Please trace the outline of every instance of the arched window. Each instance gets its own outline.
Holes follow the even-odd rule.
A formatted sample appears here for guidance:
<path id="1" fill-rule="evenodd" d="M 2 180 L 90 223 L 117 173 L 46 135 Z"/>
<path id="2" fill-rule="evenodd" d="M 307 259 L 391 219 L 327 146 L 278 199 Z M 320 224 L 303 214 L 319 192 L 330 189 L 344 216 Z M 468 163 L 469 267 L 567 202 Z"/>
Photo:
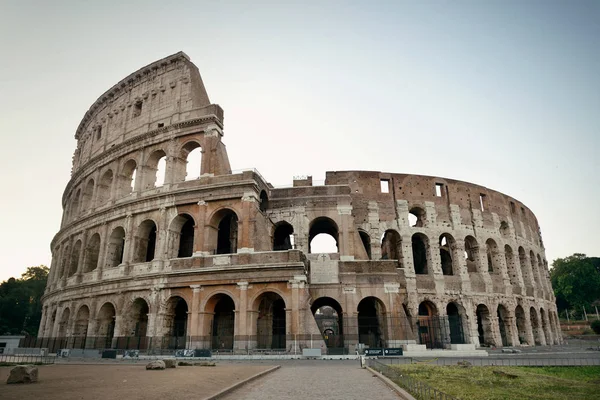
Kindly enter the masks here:
<path id="1" fill-rule="evenodd" d="M 338 241 L 338 228 L 336 223 L 328 217 L 319 217 L 311 222 L 309 232 L 309 253 L 335 253 L 339 252 Z"/>
<path id="2" fill-rule="evenodd" d="M 260 193 L 260 200 L 259 209 L 263 212 L 265 212 L 267 210 L 268 206 L 268 196 L 266 192 L 267 191 L 262 190 Z"/>
<path id="3" fill-rule="evenodd" d="M 468 272 L 480 272 L 480 265 L 479 246 L 476 239 L 472 236 L 468 235 L 465 239 L 465 256 L 467 268 Z"/>
<path id="4" fill-rule="evenodd" d="M 524 248 L 520 246 L 518 249 L 519 259 L 520 269 L 525 281 L 524 283 L 531 288 L 532 284 L 532 278 L 529 272 L 527 267 L 526 254 Z"/>
<path id="5" fill-rule="evenodd" d="M 181 151 L 180 157 L 185 161 L 185 175 L 183 179 L 186 181 L 198 179 L 201 175 L 202 149 L 198 143 L 192 141 L 187 143 L 184 146 Z"/>
<path id="6" fill-rule="evenodd" d="M 79 213 L 79 209 L 80 197 L 81 190 L 79 189 L 78 189 L 71 203 L 70 209 L 71 207 L 70 217 L 74 220 L 78 217 Z"/>
<path id="7" fill-rule="evenodd" d="M 195 223 L 192 217 L 187 214 L 179 214 L 171 223 L 169 229 L 169 250 L 168 254 L 169 258 L 177 257 L 180 258 L 192 256 L 194 249 L 194 233 Z"/>
<path id="8" fill-rule="evenodd" d="M 508 223 L 505 221 L 501 221 L 500 227 L 499 230 L 502 237 L 507 238 L 510 236 L 510 229 Z"/>
<path id="9" fill-rule="evenodd" d="M 493 346 L 495 345 L 493 338 L 492 333 L 491 315 L 487 306 L 483 304 L 478 304 L 476 311 L 477 324 L 478 336 L 480 345 Z"/>
<path id="10" fill-rule="evenodd" d="M 367 232 L 363 231 L 364 230 L 360 230 L 358 231 L 361 241 L 362 245 L 366 253 L 368 259 L 371 259 L 371 239 Z"/>
<path id="11" fill-rule="evenodd" d="M 254 308 L 258 313 L 256 325 L 257 345 L 259 349 L 286 349 L 286 309 L 284 300 L 280 295 L 273 292 L 265 292 L 255 302 Z"/>
<path id="12" fill-rule="evenodd" d="M 439 236 L 439 249 L 441 262 L 441 266 L 443 275 L 453 275 L 454 267 L 454 262 L 453 255 L 455 247 L 455 239 L 450 235 L 446 233 Z"/>
<path id="13" fill-rule="evenodd" d="M 88 211 L 89 209 L 93 207 L 92 201 L 93 197 L 94 187 L 94 180 L 90 179 L 87 183 L 84 190 L 81 202 L 81 211 L 84 212 Z"/>
<path id="14" fill-rule="evenodd" d="M 366 297 L 360 301 L 357 308 L 358 316 L 357 315 L 358 325 L 359 343 L 363 343 L 371 347 L 386 347 L 386 331 L 385 308 L 381 300 L 375 297 Z"/>
<path id="15" fill-rule="evenodd" d="M 428 260 L 429 262 L 428 249 L 429 245 L 428 238 L 424 235 L 420 233 L 417 233 L 412 236 L 412 245 L 414 268 L 416 274 L 428 274 Z"/>
<path id="16" fill-rule="evenodd" d="M 425 211 L 423 208 L 419 207 L 412 207 L 409 212 L 408 221 L 409 219 L 409 226 L 414 227 L 422 227 L 425 225 L 426 215 Z"/>
<path id="17" fill-rule="evenodd" d="M 226 209 L 219 213 L 222 215 L 218 224 L 218 232 L 216 254 L 231 254 L 237 252 L 238 232 L 238 217 L 234 211 Z"/>
<path id="18" fill-rule="evenodd" d="M 165 181 L 166 163 L 166 154 L 163 150 L 159 150 L 154 152 L 149 156 L 148 160 L 144 169 L 145 180 L 144 189 L 150 189 L 163 186 Z"/>
<path id="19" fill-rule="evenodd" d="M 493 239 L 488 239 L 486 242 L 486 249 L 488 268 L 488 272 L 500 272 L 500 263 L 498 259 L 499 255 L 499 251 L 498 247 L 496 243 Z"/>
<path id="20" fill-rule="evenodd" d="M 135 236 L 135 249 L 136 247 L 134 262 L 148 262 L 153 260 L 155 256 L 155 252 L 157 232 L 156 224 L 151 220 L 145 220 L 140 225 Z"/>
<path id="21" fill-rule="evenodd" d="M 100 246 L 100 235 L 96 232 L 89 240 L 87 244 L 85 257 L 84 264 L 84 272 L 89 272 L 94 270 L 97 268 L 99 256 Z"/>
<path id="22" fill-rule="evenodd" d="M 217 294 L 211 298 L 207 304 L 207 312 L 214 312 L 213 316 L 211 338 L 212 349 L 233 349 L 235 326 L 235 304 L 231 297 L 224 294 Z"/>
<path id="23" fill-rule="evenodd" d="M 509 245 L 505 245 L 505 259 L 510 280 L 511 285 L 513 286 L 513 290 L 516 290 L 516 286 L 518 285 L 519 281 L 518 276 L 518 272 L 514 256 L 512 249 Z"/>
<path id="24" fill-rule="evenodd" d="M 119 196 L 123 197 L 133 192 L 135 188 L 135 182 L 137 178 L 137 164 L 135 160 L 132 159 L 127 161 L 124 165 L 120 176 L 119 189 Z"/>
<path id="25" fill-rule="evenodd" d="M 106 263 L 107 267 L 111 268 L 120 265 L 123 261 L 123 256 L 125 240 L 125 230 L 121 227 L 117 227 L 113 229 L 113 230 L 109 238 L 108 246 L 106 256 Z"/>
<path id="26" fill-rule="evenodd" d="M 273 236 L 273 250 L 276 251 L 288 250 L 293 249 L 294 236 L 293 235 L 293 226 L 286 222 L 280 222 L 276 224 Z"/>
<path id="27" fill-rule="evenodd" d="M 381 245 L 382 256 L 381 258 L 385 260 L 401 260 L 401 238 L 397 231 L 391 229 L 384 232 Z"/>
<path id="28" fill-rule="evenodd" d="M 110 200 L 111 190 L 113 179 L 113 174 L 112 170 L 107 170 L 103 175 L 100 181 L 99 186 L 97 190 L 97 205 L 100 206 L 106 204 Z"/>
<path id="29" fill-rule="evenodd" d="M 316 323 L 328 349 L 344 349 L 344 322 L 342 308 L 340 304 L 334 299 L 327 297 L 318 297 L 311 305 L 311 311 L 315 319 Z"/>
<path id="30" fill-rule="evenodd" d="M 82 244 L 81 240 L 77 240 L 75 244 L 71 253 L 69 269 L 68 274 L 69 277 L 74 276 L 77 271 L 78 264 L 81 250 Z"/>
<path id="31" fill-rule="evenodd" d="M 98 313 L 97 322 L 97 331 L 96 335 L 98 339 L 95 344 L 99 345 L 103 344 L 105 348 L 112 348 L 112 340 L 114 336 L 115 322 L 116 316 L 116 312 L 113 304 L 107 302 L 103 305 Z"/>

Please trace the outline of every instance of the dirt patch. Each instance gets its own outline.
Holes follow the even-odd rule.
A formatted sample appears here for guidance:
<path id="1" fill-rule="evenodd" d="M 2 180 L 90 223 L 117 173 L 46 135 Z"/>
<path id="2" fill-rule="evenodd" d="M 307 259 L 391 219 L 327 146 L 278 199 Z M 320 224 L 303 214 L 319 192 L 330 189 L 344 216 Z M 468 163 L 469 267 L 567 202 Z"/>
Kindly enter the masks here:
<path id="1" fill-rule="evenodd" d="M 232 364 L 218 365 L 210 368 L 188 367 L 153 371 L 145 369 L 145 363 L 136 365 L 59 365 L 39 366 L 39 381 L 33 384 L 21 385 L 7 385 L 6 380 L 12 367 L 0 367 L 0 398 L 8 400 L 36 399 L 43 400 L 100 400 L 113 399 L 142 400 L 164 399 L 175 400 L 202 399 L 214 394 L 227 387 L 273 367 L 268 365 L 246 365 Z"/>

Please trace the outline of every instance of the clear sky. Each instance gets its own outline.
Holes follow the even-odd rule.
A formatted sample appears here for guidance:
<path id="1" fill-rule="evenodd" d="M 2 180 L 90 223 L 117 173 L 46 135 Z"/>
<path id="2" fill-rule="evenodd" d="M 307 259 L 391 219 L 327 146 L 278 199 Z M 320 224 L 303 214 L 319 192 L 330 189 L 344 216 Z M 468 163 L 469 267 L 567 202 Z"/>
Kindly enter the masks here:
<path id="1" fill-rule="evenodd" d="M 70 176 L 75 130 L 88 107 L 105 91 L 132 72 L 156 60 L 181 50 L 198 66 L 212 102 L 225 109 L 225 140 L 233 169 L 255 167 L 274 185 L 291 184 L 293 175 L 309 175 L 322 180 L 326 170 L 374 170 L 434 175 L 474 182 L 505 193 L 525 203 L 539 219 L 549 261 L 578 252 L 600 257 L 600 1 L 298 1 L 186 1 L 5 1 L 0 1 L 0 132 L 2 136 L 0 232 L 0 280 L 19 276 L 29 265 L 50 264 L 50 241 L 59 228 L 62 211 L 61 196 Z"/>

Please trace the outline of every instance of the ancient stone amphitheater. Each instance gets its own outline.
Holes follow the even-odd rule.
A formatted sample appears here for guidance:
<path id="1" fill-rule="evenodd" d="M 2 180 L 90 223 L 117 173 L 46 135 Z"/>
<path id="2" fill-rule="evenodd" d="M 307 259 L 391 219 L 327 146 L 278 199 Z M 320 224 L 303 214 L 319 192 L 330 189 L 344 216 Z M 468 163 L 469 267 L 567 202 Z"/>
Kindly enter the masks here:
<path id="1" fill-rule="evenodd" d="M 64 212 L 61 227 L 51 244 L 53 257 L 38 338 L 57 348 L 178 349 L 211 349 L 218 352 L 253 353 L 262 351 L 295 353 L 304 348 L 320 348 L 330 354 L 352 353 L 364 347 L 393 347 L 417 345 L 441 349 L 459 348 L 453 345 L 492 346 L 555 344 L 561 341 L 554 297 L 548 275 L 548 268 L 537 218 L 524 204 L 506 195 L 478 185 L 446 178 L 371 171 L 327 171 L 324 185 L 313 185 L 311 177 L 295 178 L 288 188 L 275 188 L 253 169 L 232 173 L 223 139 L 223 109 L 210 101 L 196 66 L 181 52 L 155 62 L 131 74 L 98 98 L 83 118 L 75 134 L 77 141 L 71 178 L 62 197 Z M 328 252 L 316 249 L 315 243 L 323 237 L 333 246 Z"/>

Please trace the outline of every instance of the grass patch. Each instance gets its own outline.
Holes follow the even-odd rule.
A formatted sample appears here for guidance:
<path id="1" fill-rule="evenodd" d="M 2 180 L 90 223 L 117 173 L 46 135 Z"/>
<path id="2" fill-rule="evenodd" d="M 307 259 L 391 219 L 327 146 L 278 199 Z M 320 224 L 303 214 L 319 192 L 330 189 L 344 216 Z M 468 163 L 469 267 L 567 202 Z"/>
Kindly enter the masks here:
<path id="1" fill-rule="evenodd" d="M 497 366 L 473 367 L 419 365 L 411 365 L 393 366 L 398 370 L 447 394 L 463 400 L 508 400 L 519 399 L 560 400 L 567 399 L 571 400 L 598 399 L 600 395 L 600 367 L 596 366 L 570 367 L 503 367 Z"/>

